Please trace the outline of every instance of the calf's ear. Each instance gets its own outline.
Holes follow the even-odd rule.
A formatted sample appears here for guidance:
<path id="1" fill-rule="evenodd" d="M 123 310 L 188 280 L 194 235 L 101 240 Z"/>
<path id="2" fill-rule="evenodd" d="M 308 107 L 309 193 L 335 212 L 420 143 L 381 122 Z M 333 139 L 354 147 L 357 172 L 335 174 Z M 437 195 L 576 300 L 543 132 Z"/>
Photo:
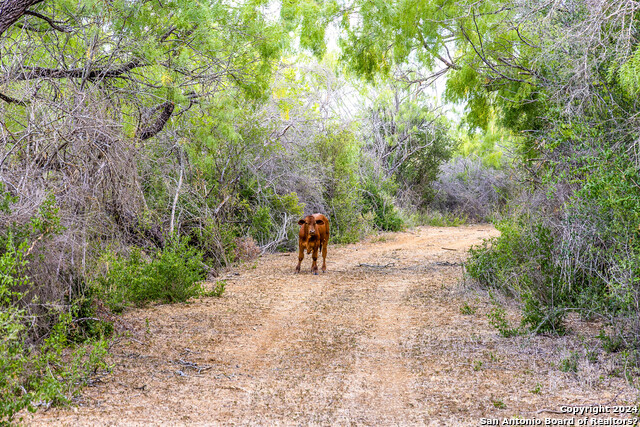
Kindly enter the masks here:
<path id="1" fill-rule="evenodd" d="M 320 219 L 318 219 L 317 221 L 316 219 L 316 224 L 319 225 L 323 225 L 324 223 L 324 221 Z"/>
<path id="2" fill-rule="evenodd" d="M 298 222 L 299 225 L 301 225 L 305 224 L 305 220 L 304 219 L 300 219 Z"/>

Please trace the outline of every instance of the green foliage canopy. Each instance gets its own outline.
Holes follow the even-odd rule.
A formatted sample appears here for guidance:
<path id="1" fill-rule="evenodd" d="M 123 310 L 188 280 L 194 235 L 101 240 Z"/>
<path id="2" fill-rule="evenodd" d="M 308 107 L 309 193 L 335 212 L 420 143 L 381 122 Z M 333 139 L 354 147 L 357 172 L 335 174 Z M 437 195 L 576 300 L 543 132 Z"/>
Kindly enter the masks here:
<path id="1" fill-rule="evenodd" d="M 231 5 L 218 1 L 193 2 L 182 0 L 163 2 L 139 2 L 115 1 L 108 4 L 92 1 L 47 0 L 32 7 L 32 11 L 58 24 L 53 27 L 34 15 L 25 16 L 0 37 L 0 67 L 4 72 L 0 77 L 0 89 L 9 108 L 20 110 L 37 101 L 59 103 L 61 97 L 91 85 L 99 85 L 103 96 L 111 99 L 113 115 L 118 117 L 127 134 L 145 139 L 157 134 L 171 118 L 207 104 L 219 91 L 237 89 L 245 96 L 256 99 L 266 96 L 273 67 L 288 41 L 280 25 L 266 18 L 261 2 L 247 1 Z M 12 132 L 22 132 L 21 122 L 9 113 L 7 123 Z M 158 114 L 164 110 L 166 118 Z"/>

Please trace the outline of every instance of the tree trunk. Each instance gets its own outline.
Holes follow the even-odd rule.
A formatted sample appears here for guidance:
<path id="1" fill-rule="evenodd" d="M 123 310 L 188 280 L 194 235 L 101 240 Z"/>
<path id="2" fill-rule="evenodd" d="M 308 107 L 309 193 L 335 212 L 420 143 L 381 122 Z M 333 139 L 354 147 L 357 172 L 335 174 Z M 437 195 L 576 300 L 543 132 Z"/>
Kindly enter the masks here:
<path id="1" fill-rule="evenodd" d="M 154 136 L 160 132 L 164 127 L 170 118 L 174 110 L 174 105 L 171 101 L 167 101 L 157 106 L 154 110 L 157 111 L 162 111 L 154 123 L 148 124 L 140 124 L 138 129 L 135 135 L 141 140 L 145 140 L 150 138 Z"/>
<path id="2" fill-rule="evenodd" d="M 12 25 L 20 19 L 20 17 L 24 15 L 28 8 L 33 5 L 39 3 L 44 0 L 5 0 L 0 3 L 0 36 Z"/>

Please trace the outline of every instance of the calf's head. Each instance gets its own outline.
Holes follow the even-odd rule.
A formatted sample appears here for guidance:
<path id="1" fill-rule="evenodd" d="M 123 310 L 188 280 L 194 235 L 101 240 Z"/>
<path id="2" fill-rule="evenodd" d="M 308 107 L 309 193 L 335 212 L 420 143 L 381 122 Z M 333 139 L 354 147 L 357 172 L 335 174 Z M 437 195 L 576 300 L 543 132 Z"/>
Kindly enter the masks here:
<path id="1" fill-rule="evenodd" d="M 324 220 L 317 220 L 311 215 L 309 215 L 304 218 L 298 221 L 298 223 L 303 229 L 304 235 L 307 237 L 315 236 L 318 234 L 318 230 L 316 226 L 324 224 Z"/>

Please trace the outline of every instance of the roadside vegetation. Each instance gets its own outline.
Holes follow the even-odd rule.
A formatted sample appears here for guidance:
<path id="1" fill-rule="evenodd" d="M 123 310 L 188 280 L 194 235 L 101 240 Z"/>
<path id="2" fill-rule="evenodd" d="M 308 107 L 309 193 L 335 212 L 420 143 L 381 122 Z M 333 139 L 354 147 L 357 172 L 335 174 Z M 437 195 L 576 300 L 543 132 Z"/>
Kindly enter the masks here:
<path id="1" fill-rule="evenodd" d="M 602 341 L 638 365 L 640 342 L 639 274 L 640 174 L 638 152 L 638 4 L 630 1 L 604 2 L 487 1 L 483 2 L 345 2 L 288 1 L 270 9 L 265 2 L 110 2 L 6 0 L 0 2 L 0 407 L 0 419 L 10 421 L 18 411 L 65 402 L 99 370 L 109 369 L 102 361 L 112 329 L 112 316 L 133 305 L 181 302 L 198 295 L 222 295 L 223 281 L 212 290 L 202 288 L 201 281 L 233 263 L 248 261 L 265 252 L 294 249 L 297 219 L 305 213 L 323 212 L 332 220 L 332 243 L 355 242 L 375 230 L 396 231 L 415 224 L 457 225 L 470 221 L 493 221 L 503 235 L 472 251 L 467 270 L 482 286 L 503 291 L 523 302 L 523 329 L 534 332 L 563 333 L 563 317 L 570 311 L 607 321 Z M 326 51 L 329 37 L 340 38 L 340 52 Z M 440 98 L 434 98 L 433 83 L 446 88 Z M 464 111 L 445 115 L 445 102 Z"/>

